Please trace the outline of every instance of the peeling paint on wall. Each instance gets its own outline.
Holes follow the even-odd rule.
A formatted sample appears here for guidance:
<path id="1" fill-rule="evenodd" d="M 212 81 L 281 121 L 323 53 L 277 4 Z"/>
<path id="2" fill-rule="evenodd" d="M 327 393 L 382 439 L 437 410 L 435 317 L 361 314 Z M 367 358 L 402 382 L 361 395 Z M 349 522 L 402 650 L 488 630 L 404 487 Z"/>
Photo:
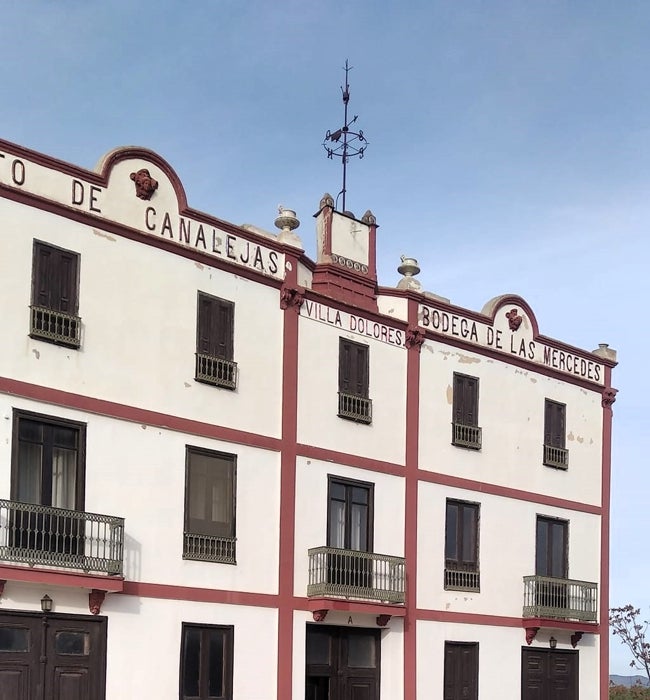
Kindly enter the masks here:
<path id="1" fill-rule="evenodd" d="M 107 239 L 108 241 L 115 242 L 117 239 L 103 231 L 95 229 L 92 229 L 93 234 L 99 237 L 101 237 Z"/>
<path id="2" fill-rule="evenodd" d="M 451 385 L 448 385 L 446 392 L 447 400 L 448 404 L 452 406 L 453 398 L 453 389 Z"/>
<path id="3" fill-rule="evenodd" d="M 464 364 L 468 364 L 479 363 L 482 361 L 478 358 L 464 355 L 459 355 L 459 363 Z"/>

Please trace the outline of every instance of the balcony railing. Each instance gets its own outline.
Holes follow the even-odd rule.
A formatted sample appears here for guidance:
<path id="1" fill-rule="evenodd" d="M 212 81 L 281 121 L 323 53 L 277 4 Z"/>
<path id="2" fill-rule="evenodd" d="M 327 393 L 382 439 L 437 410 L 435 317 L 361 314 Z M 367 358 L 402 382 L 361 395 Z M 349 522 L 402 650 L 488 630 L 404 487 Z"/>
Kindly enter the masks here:
<path id="1" fill-rule="evenodd" d="M 309 549 L 309 581 L 307 591 L 307 597 L 336 596 L 393 603 L 404 603 L 405 575 L 404 558 L 373 553 L 325 547 Z"/>
<path id="2" fill-rule="evenodd" d="M 343 392 L 338 392 L 339 399 L 338 416 L 350 420 L 362 423 L 369 424 L 372 422 L 372 401 L 371 399 Z"/>
<path id="3" fill-rule="evenodd" d="M 525 576 L 524 581 L 524 595 L 523 618 L 534 617 L 591 622 L 597 622 L 597 584 L 583 581 L 539 576 Z"/>
<path id="4" fill-rule="evenodd" d="M 471 591 L 480 592 L 480 573 L 477 571 L 468 571 L 449 568 L 445 568 L 444 575 L 444 588 L 447 590 Z"/>
<path id="5" fill-rule="evenodd" d="M 213 562 L 235 564 L 236 562 L 236 538 L 232 537 L 221 537 L 197 534 L 193 534 L 184 532 L 184 541 L 183 558 L 188 560 L 209 561 Z"/>
<path id="6" fill-rule="evenodd" d="M 77 316 L 35 305 L 31 306 L 30 336 L 55 343 L 77 348 L 80 346 L 81 319 Z"/>
<path id="7" fill-rule="evenodd" d="M 196 353 L 196 369 L 195 376 L 196 380 L 202 382 L 229 389 L 235 389 L 237 384 L 237 363 L 231 360 L 204 354 Z"/>
<path id="8" fill-rule="evenodd" d="M 482 437 L 482 431 L 480 427 L 461 424 L 459 423 L 453 423 L 452 440 L 452 444 L 459 446 L 477 450 L 481 449 Z"/>
<path id="9" fill-rule="evenodd" d="M 114 575 L 122 575 L 124 546 L 124 518 L 5 500 L 0 500 L 0 561 L 26 563 L 31 565 L 55 566 L 82 570 L 86 572 L 98 572 Z"/>
<path id="10" fill-rule="evenodd" d="M 568 449 L 561 447 L 556 447 L 544 444 L 544 454 L 543 461 L 544 465 L 564 469 L 568 469 Z"/>

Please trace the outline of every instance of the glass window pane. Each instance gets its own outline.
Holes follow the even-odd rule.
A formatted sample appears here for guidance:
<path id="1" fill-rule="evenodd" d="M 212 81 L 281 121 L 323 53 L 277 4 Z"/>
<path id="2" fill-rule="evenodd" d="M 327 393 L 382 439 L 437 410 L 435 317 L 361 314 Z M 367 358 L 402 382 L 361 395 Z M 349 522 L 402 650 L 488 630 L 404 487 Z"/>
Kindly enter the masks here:
<path id="1" fill-rule="evenodd" d="M 29 629 L 12 627 L 0 627 L 0 652 L 27 652 L 29 649 Z"/>
<path id="2" fill-rule="evenodd" d="M 361 505 L 353 504 L 351 508 L 351 519 L 350 546 L 352 550 L 361 551 L 367 551 L 368 547 L 367 530 L 367 506 Z"/>
<path id="3" fill-rule="evenodd" d="M 360 487 L 352 487 L 352 502 L 359 504 L 368 504 L 368 489 Z"/>
<path id="4" fill-rule="evenodd" d="M 70 631 L 60 631 L 55 634 L 55 650 L 57 654 L 72 655 L 88 655 L 90 650 L 90 635 L 84 632 Z"/>
<path id="5" fill-rule="evenodd" d="M 539 575 L 544 576 L 548 575 L 547 566 L 548 543 L 547 536 L 547 522 L 542 519 L 537 519 L 537 526 L 536 557 L 536 574 Z"/>
<path id="6" fill-rule="evenodd" d="M 466 506 L 462 508 L 463 517 L 463 548 L 462 557 L 464 562 L 474 562 L 476 558 L 476 509 L 471 506 Z"/>
<path id="7" fill-rule="evenodd" d="M 446 559 L 453 560 L 458 560 L 457 536 L 458 516 L 458 508 L 456 504 L 447 503 L 446 518 L 446 536 L 445 553 Z"/>
<path id="8" fill-rule="evenodd" d="M 19 443 L 17 499 L 22 502 L 27 503 L 40 503 L 41 499 L 41 483 L 42 445 L 27 443 Z"/>
<path id="9" fill-rule="evenodd" d="M 324 631 L 308 629 L 306 644 L 306 664 L 313 664 L 330 665 L 330 641 L 331 637 L 329 633 Z"/>
<path id="10" fill-rule="evenodd" d="M 62 508 L 75 509 L 76 473 L 76 468 L 77 454 L 76 450 L 70 450 L 57 447 L 53 447 L 52 452 L 52 500 L 51 505 Z"/>
<path id="11" fill-rule="evenodd" d="M 59 426 L 53 426 L 53 441 L 54 445 L 71 449 L 76 450 L 77 446 L 78 429 Z"/>
<path id="12" fill-rule="evenodd" d="M 184 646 L 183 669 L 183 695 L 191 697 L 199 697 L 200 652 L 201 641 L 200 636 L 200 630 L 189 627 L 184 629 Z"/>
<path id="13" fill-rule="evenodd" d="M 349 636 L 348 641 L 348 664 L 351 667 L 364 668 L 374 668 L 376 664 L 375 654 L 376 640 L 374 635 L 354 634 Z"/>
<path id="14" fill-rule="evenodd" d="M 22 417 L 19 421 L 19 440 L 27 440 L 33 442 L 37 442 L 41 443 L 43 440 L 43 424 L 36 421 L 29 420 Z"/>
<path id="15" fill-rule="evenodd" d="M 344 485 L 336 482 L 330 482 L 330 498 L 341 500 L 345 500 L 345 489 Z"/>
<path id="16" fill-rule="evenodd" d="M 328 546 L 338 548 L 343 548 L 344 546 L 345 527 L 344 508 L 344 503 L 337 501 L 330 501 L 330 520 L 329 529 Z"/>
<path id="17" fill-rule="evenodd" d="M 222 630 L 209 630 L 209 696 L 212 698 L 221 698 L 225 696 L 224 687 L 224 640 L 225 632 Z"/>

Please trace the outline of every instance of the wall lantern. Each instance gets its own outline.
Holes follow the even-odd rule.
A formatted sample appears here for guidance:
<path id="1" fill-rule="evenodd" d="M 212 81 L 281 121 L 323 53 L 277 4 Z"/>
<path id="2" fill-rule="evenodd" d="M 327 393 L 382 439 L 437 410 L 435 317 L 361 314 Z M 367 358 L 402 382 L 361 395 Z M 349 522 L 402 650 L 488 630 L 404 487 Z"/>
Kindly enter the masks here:
<path id="1" fill-rule="evenodd" d="M 43 613 L 48 613 L 52 611 L 53 605 L 53 601 L 46 593 L 41 600 L 41 609 Z"/>
<path id="2" fill-rule="evenodd" d="M 555 637 L 551 636 L 549 640 L 549 644 L 550 648 L 554 650 L 557 646 L 557 640 Z"/>

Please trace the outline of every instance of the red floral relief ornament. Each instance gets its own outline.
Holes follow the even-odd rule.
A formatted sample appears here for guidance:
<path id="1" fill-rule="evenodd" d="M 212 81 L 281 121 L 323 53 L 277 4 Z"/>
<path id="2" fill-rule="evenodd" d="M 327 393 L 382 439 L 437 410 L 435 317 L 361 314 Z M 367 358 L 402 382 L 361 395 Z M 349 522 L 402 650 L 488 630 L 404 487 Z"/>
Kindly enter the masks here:
<path id="1" fill-rule="evenodd" d="M 505 315 L 508 320 L 510 330 L 514 332 L 518 330 L 522 322 L 522 316 L 518 315 L 518 311 L 515 307 L 505 314 Z"/>
<path id="2" fill-rule="evenodd" d="M 151 177 L 149 170 L 144 168 L 130 174 L 130 178 L 134 181 L 137 197 L 144 200 L 150 200 L 153 194 L 158 187 L 158 181 L 157 181 Z"/>
<path id="3" fill-rule="evenodd" d="M 609 387 L 604 389 L 602 393 L 602 399 L 601 403 L 604 408 L 610 408 L 616 400 L 617 389 Z"/>

